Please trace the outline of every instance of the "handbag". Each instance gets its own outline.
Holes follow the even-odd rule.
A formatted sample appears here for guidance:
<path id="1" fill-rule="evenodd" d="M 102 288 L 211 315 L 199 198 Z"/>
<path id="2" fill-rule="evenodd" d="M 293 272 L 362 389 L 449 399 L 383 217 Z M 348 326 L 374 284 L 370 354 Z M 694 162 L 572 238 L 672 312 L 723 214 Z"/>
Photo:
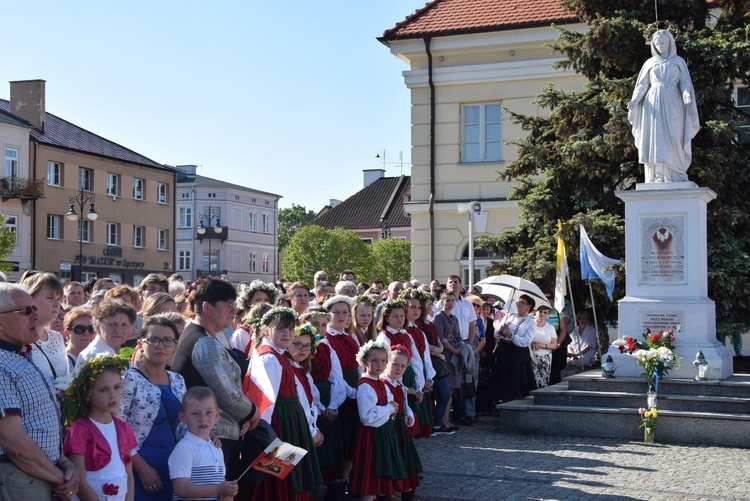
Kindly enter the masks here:
<path id="1" fill-rule="evenodd" d="M 474 381 L 472 376 L 467 374 L 463 381 L 461 385 L 460 391 L 462 399 L 468 399 L 476 397 L 476 389 Z"/>
<path id="2" fill-rule="evenodd" d="M 442 359 L 437 357 L 431 356 L 431 361 L 436 374 L 433 379 L 441 379 L 449 376 L 452 374 L 452 370 L 451 365 L 447 363 Z"/>

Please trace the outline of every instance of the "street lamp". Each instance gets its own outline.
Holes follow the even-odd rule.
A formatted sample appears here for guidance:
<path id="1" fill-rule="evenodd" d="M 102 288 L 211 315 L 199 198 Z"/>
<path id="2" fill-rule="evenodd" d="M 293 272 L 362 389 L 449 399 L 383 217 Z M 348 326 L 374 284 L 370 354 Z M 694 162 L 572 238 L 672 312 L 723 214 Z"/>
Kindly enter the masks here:
<path id="1" fill-rule="evenodd" d="M 83 222 L 79 220 L 79 215 L 76 211 L 77 206 L 81 215 L 84 213 L 85 205 L 89 202 L 90 208 L 86 216 L 88 220 L 93 222 L 97 219 L 98 215 L 94 208 L 95 195 L 87 193 L 81 185 L 78 195 L 69 198 L 70 206 L 69 210 L 66 216 L 67 220 L 74 222 L 78 221 L 79 257 L 78 255 L 79 271 L 78 280 L 82 283 L 82 271 L 84 259 L 83 254 Z"/>
<path id="2" fill-rule="evenodd" d="M 212 270 L 211 261 L 212 255 L 212 251 L 211 247 L 213 238 L 220 238 L 222 242 L 226 239 L 226 236 L 223 228 L 220 223 L 219 208 L 214 208 L 208 206 L 207 211 L 201 214 L 199 224 L 196 230 L 201 241 L 204 237 L 208 238 L 209 247 L 208 260 L 208 271 L 210 276 Z M 219 265 L 219 260 L 217 255 L 216 271 L 218 271 Z M 204 217 L 206 220 L 206 226 L 204 226 L 203 221 Z"/>
<path id="3" fill-rule="evenodd" d="M 475 269 L 474 252 L 474 245 L 475 219 L 482 211 L 482 206 L 480 202 L 476 201 L 472 201 L 466 204 L 457 204 L 457 210 L 459 214 L 468 213 L 469 217 L 469 277 L 467 291 L 470 292 L 473 290 Z"/>

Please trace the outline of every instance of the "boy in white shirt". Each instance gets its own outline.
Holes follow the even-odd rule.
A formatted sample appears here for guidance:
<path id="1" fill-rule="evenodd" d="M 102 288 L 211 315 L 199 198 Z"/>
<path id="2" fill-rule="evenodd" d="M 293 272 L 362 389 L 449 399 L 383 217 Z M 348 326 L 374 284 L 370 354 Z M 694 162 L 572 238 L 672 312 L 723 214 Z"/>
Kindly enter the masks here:
<path id="1" fill-rule="evenodd" d="M 187 390 L 182 401 L 182 410 L 179 414 L 180 421 L 187 425 L 188 431 L 178 443 L 169 458 L 169 470 L 176 500 L 189 499 L 217 500 L 221 499 L 230 500 L 238 493 L 237 481 L 225 481 L 226 471 L 222 451 L 214 445 L 210 438 L 211 431 L 219 417 L 219 411 L 214 393 L 208 387 L 198 386 Z"/>

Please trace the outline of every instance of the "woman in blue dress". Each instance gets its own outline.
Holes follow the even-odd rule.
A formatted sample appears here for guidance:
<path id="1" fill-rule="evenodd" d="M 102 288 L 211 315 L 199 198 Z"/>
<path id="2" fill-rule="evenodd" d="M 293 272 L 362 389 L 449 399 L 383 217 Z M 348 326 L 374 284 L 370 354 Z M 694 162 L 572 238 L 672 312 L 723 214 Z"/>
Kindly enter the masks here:
<path id="1" fill-rule="evenodd" d="M 178 329 L 172 321 L 160 316 L 153 316 L 144 323 L 136 349 L 141 352 L 142 359 L 123 376 L 122 395 L 117 414 L 129 424 L 135 433 L 137 444 L 133 458 L 133 470 L 135 477 L 135 500 L 171 500 L 173 492 L 168 470 L 168 459 L 177 442 L 176 432 L 182 397 L 186 390 L 182 376 L 165 369 L 173 358 L 177 345 Z"/>

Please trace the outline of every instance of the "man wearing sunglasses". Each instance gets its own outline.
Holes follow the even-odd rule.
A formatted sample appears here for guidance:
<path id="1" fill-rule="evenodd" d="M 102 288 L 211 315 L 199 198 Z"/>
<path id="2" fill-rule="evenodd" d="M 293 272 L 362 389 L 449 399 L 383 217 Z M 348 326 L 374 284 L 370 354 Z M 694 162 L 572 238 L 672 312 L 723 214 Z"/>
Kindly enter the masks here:
<path id="1" fill-rule="evenodd" d="M 0 288 L 0 499 L 19 499 L 50 500 L 53 494 L 59 499 L 70 500 L 78 490 L 79 473 L 73 464 L 62 454 L 61 443 L 60 415 L 53 393 L 42 374 L 29 359 L 35 355 L 31 345 L 38 339 L 37 324 L 38 315 L 32 297 L 20 287 L 2 282 Z"/>

